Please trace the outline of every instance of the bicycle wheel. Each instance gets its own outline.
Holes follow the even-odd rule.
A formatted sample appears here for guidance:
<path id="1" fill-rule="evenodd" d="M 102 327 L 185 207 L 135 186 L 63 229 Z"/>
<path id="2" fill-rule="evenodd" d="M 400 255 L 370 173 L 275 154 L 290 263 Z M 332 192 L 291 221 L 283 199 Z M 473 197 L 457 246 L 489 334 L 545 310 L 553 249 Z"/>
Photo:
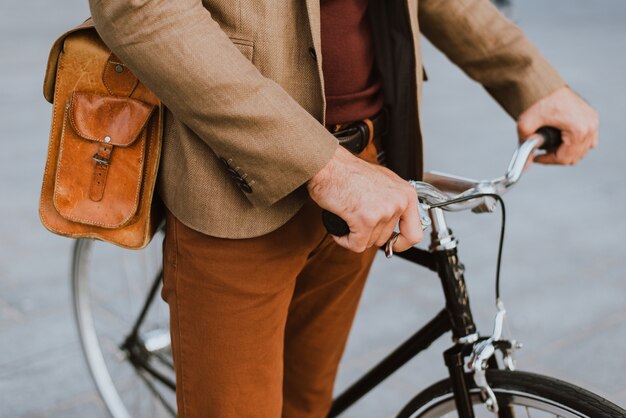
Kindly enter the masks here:
<path id="1" fill-rule="evenodd" d="M 501 412 L 499 417 L 522 417 L 527 418 L 561 417 L 565 418 L 578 417 L 602 418 L 615 417 L 626 418 L 625 411 L 607 400 L 571 384 L 552 378 L 531 373 L 515 371 L 488 370 L 487 379 L 498 400 Z M 453 393 L 450 381 L 446 379 L 431 386 L 412 399 L 396 417 L 400 418 L 422 418 L 457 417 Z M 483 406 L 478 389 L 472 385 L 470 391 L 476 417 L 493 417 L 494 415 Z"/>
<path id="2" fill-rule="evenodd" d="M 90 373 L 112 418 L 176 417 L 174 381 L 169 332 L 169 313 L 167 305 L 160 299 L 163 231 L 160 230 L 147 248 L 140 250 L 127 250 L 99 241 L 84 239 L 75 242 L 72 275 L 72 288 L 74 305 L 80 340 Z"/>

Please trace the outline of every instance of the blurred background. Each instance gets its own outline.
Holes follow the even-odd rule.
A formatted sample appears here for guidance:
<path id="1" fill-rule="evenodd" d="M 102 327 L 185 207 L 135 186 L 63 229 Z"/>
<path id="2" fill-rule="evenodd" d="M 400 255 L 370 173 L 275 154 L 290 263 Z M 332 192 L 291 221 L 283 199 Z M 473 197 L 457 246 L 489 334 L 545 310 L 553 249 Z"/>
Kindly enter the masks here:
<path id="1" fill-rule="evenodd" d="M 525 345 L 518 355 L 518 368 L 543 373 L 576 383 L 626 407 L 626 250 L 624 244 L 626 195 L 624 165 L 626 150 L 626 3 L 622 0 L 514 0 L 509 14 L 559 70 L 568 83 L 600 111 L 602 145 L 575 168 L 533 167 L 513 193 L 506 197 L 508 218 L 502 274 L 502 295 L 509 312 L 507 332 Z M 0 215 L 0 417 L 106 417 L 106 412 L 90 378 L 78 340 L 70 294 L 71 241 L 48 233 L 39 222 L 37 210 L 52 108 L 42 97 L 42 82 L 50 45 L 61 33 L 83 21 L 89 14 L 85 0 L 1 1 L 0 7 Z M 466 77 L 427 43 L 423 57 L 430 80 L 425 84 L 424 113 L 426 168 L 477 178 L 492 178 L 503 174 L 517 141 L 514 123 L 482 89 Z M 337 389 L 344 388 L 440 310 L 443 301 L 437 277 L 402 260 L 378 258 L 365 293 L 340 372 Z M 493 294 L 499 215 L 456 214 L 448 220 L 460 242 L 459 253 L 465 264 L 469 293 L 481 332 L 489 335 L 495 311 Z M 348 411 L 345 417 L 392 417 L 410 398 L 430 383 L 446 376 L 441 351 L 451 343 L 448 335 Z"/>

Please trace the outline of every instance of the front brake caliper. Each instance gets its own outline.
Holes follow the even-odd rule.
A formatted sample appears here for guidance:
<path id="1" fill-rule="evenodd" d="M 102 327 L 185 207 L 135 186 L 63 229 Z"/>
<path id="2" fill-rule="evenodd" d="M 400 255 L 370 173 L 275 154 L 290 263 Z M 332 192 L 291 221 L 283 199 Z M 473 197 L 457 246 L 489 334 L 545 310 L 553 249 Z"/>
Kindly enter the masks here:
<path id="1" fill-rule="evenodd" d="M 468 370 L 472 372 L 475 384 L 479 388 L 486 407 L 489 411 L 497 415 L 498 411 L 498 406 L 496 397 L 489 385 L 486 378 L 486 372 L 489 360 L 495 353 L 498 348 L 501 349 L 504 342 L 502 339 L 502 332 L 506 311 L 501 301 L 498 301 L 497 306 L 498 310 L 495 317 L 493 334 L 487 339 L 479 342 L 475 344 L 466 366 Z M 507 348 L 503 352 L 504 367 L 513 371 L 514 365 L 511 354 L 514 349 L 521 348 L 521 344 L 515 342 L 504 344 Z"/>

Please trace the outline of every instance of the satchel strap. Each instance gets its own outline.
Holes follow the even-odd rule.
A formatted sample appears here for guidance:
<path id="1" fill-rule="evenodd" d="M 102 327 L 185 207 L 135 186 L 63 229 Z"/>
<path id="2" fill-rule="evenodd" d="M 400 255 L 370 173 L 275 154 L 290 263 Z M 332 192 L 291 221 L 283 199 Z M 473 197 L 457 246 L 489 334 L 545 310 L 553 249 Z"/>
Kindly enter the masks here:
<path id="1" fill-rule="evenodd" d="M 102 77 L 103 83 L 110 94 L 114 96 L 130 97 L 138 85 L 139 81 L 134 75 L 126 66 L 115 54 L 111 53 L 104 68 Z"/>
<path id="2" fill-rule="evenodd" d="M 102 200 L 111 157 L 113 145 L 106 143 L 100 143 L 99 145 L 98 152 L 92 157 L 95 163 L 90 190 L 90 194 L 89 196 L 92 201 L 98 201 Z"/>

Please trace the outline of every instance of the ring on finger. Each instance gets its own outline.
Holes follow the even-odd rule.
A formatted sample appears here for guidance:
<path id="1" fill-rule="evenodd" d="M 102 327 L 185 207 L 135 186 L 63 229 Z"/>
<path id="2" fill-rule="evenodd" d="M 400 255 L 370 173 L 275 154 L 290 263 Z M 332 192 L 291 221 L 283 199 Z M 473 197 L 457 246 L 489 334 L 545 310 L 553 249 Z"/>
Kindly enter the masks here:
<path id="1" fill-rule="evenodd" d="M 386 258 L 390 258 L 392 257 L 394 253 L 393 246 L 396 242 L 399 236 L 400 236 L 400 232 L 394 232 L 391 236 L 387 242 L 385 246 L 385 252 Z"/>

